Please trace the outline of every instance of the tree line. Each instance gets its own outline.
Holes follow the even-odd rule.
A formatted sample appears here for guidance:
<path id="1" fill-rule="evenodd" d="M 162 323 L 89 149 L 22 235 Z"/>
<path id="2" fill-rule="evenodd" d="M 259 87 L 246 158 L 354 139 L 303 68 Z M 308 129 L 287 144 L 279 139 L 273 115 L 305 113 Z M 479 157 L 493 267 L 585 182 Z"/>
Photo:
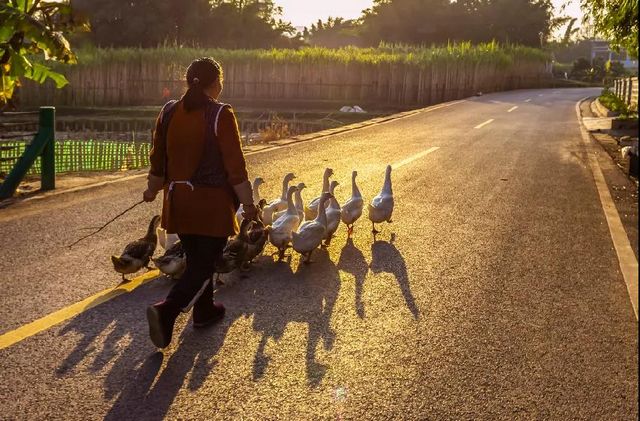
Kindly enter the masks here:
<path id="1" fill-rule="evenodd" d="M 539 46 L 549 35 L 555 24 L 550 0 L 460 0 L 453 2 L 446 0 L 378 0 L 355 21 L 332 18 L 325 22 L 320 21 L 301 32 L 296 32 L 292 24 L 281 19 L 282 9 L 271 0 L 92 0 L 72 0 L 73 6 L 86 15 L 92 27 L 89 37 L 95 45 L 120 47 L 127 46 L 156 46 L 164 43 L 226 48 L 265 48 L 298 47 L 306 44 L 336 47 L 347 45 L 376 46 L 382 42 L 428 45 L 459 41 L 485 42 L 495 40 L 500 42 Z"/>
<path id="2" fill-rule="evenodd" d="M 568 24 L 564 39 L 565 44 L 574 32 L 575 20 L 553 16 L 551 0 L 374 0 L 372 7 L 364 11 L 359 19 L 347 20 L 336 18 L 320 21 L 297 33 L 290 22 L 282 21 L 282 9 L 272 0 L 34 0 L 0 0 L 0 64 L 2 85 L 0 89 L 0 107 L 8 103 L 21 78 L 28 78 L 41 83 L 49 78 L 62 88 L 67 82 L 63 75 L 51 70 L 45 63 L 52 60 L 73 64 L 77 60 L 71 46 L 86 41 L 101 47 L 153 47 L 164 44 L 234 49 L 273 48 L 296 48 L 306 45 L 337 47 L 348 45 L 363 46 L 378 46 L 381 42 L 426 45 L 460 41 L 492 41 L 541 47 L 557 25 Z M 634 57 L 638 57 L 638 0 L 581 0 L 583 9 L 600 35 L 611 41 L 614 47 L 623 47 Z"/>

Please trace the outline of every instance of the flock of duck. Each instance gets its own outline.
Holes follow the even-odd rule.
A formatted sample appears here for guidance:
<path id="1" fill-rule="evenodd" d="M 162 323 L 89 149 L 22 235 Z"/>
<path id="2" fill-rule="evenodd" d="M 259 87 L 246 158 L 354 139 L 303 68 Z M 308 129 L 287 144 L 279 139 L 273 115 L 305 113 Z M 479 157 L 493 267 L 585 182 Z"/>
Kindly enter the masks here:
<path id="1" fill-rule="evenodd" d="M 220 275 L 237 269 L 247 270 L 254 259 L 262 254 L 268 241 L 278 250 L 278 261 L 284 261 L 286 249 L 291 248 L 302 255 L 305 263 L 311 262 L 311 254 L 319 247 L 328 248 L 341 222 L 346 225 L 348 238 L 352 235 L 355 223 L 362 215 L 364 208 L 364 200 L 356 182 L 357 172 L 353 170 L 351 180 L 352 196 L 341 206 L 333 194 L 339 183 L 331 179 L 334 170 L 327 167 L 323 173 L 322 194 L 305 204 L 301 194 L 306 184 L 289 185 L 297 177 L 292 173 L 286 174 L 283 179 L 281 196 L 269 203 L 260 196 L 259 190 L 264 181 L 260 176 L 253 181 L 253 196 L 259 210 L 256 220 L 243 219 L 242 204 L 235 215 L 240 227 L 239 234 L 229 240 L 220 259 L 216 262 L 217 282 L 221 282 Z M 160 271 L 173 278 L 179 278 L 185 270 L 186 264 L 185 252 L 177 235 L 168 233 L 159 226 L 160 217 L 156 215 L 152 218 L 145 237 L 128 244 L 121 255 L 111 257 L 114 268 L 126 282 L 125 275 L 137 272 L 144 267 L 149 268 L 150 259 Z M 394 205 L 391 177 L 391 165 L 386 167 L 383 187 L 368 205 L 368 217 L 371 222 L 374 235 L 378 233 L 375 224 L 391 221 Z M 153 258 L 157 243 L 166 251 L 161 257 Z"/>

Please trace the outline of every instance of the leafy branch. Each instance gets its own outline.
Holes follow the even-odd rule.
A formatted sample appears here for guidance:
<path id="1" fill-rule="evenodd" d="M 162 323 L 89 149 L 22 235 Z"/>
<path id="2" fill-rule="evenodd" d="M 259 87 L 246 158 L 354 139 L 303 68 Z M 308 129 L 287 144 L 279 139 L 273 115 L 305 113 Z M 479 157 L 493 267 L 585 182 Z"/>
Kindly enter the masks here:
<path id="1" fill-rule="evenodd" d="M 52 80 L 59 89 L 69 83 L 63 75 L 52 70 L 48 66 L 33 60 L 42 56 L 42 61 L 51 60 L 73 65 L 78 61 L 64 35 L 76 31 L 89 31 L 89 25 L 87 20 L 74 12 L 68 2 L 33 0 L 0 0 L 0 60 L 0 67 L 2 71 L 0 90 L 0 105 L 6 105 L 11 99 L 16 87 L 20 86 L 21 77 L 43 83 L 48 79 Z"/>

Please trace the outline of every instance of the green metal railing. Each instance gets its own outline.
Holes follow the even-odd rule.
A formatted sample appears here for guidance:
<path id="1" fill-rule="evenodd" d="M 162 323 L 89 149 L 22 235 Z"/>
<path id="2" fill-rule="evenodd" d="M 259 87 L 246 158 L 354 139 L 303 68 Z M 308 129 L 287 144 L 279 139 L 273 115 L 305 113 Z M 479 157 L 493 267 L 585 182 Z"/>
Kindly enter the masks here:
<path id="1" fill-rule="evenodd" d="M 152 144 L 148 141 L 138 142 L 111 140 L 93 140 L 55 139 L 55 153 L 56 157 L 55 166 L 56 175 L 72 172 L 87 172 L 104 171 L 109 172 L 145 168 L 149 166 L 149 156 Z M 8 173 L 12 168 L 14 163 L 9 157 L 19 155 L 28 147 L 28 142 L 21 140 L 15 140 L 0 143 L 0 172 Z M 37 159 L 26 175 L 33 175 L 40 174 L 41 169 L 40 160 Z"/>
<path id="2" fill-rule="evenodd" d="M 33 165 L 38 157 L 41 157 L 40 165 L 41 167 L 41 190 L 55 190 L 55 107 L 41 107 L 39 111 L 39 117 L 38 130 L 33 139 L 27 146 L 0 187 L 0 199 L 4 199 L 12 197 L 20 183 Z"/>

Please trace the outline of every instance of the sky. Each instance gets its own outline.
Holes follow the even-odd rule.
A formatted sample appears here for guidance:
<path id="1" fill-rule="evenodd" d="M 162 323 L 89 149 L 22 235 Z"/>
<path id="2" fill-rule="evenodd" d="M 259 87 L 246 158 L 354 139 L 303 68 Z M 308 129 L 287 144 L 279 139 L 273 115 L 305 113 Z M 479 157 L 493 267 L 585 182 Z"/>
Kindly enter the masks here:
<path id="1" fill-rule="evenodd" d="M 277 4 L 283 7 L 283 19 L 290 22 L 295 26 L 309 26 L 314 23 L 319 19 L 326 20 L 329 16 L 336 17 L 342 17 L 346 19 L 358 18 L 361 14 L 361 11 L 369 7 L 373 4 L 373 0 L 274 0 Z M 568 0 L 570 3 L 565 12 L 568 15 L 575 17 L 581 18 L 582 14 L 579 5 L 579 0 Z M 567 1 L 567 0 L 552 0 L 555 7 L 558 7 Z"/>

